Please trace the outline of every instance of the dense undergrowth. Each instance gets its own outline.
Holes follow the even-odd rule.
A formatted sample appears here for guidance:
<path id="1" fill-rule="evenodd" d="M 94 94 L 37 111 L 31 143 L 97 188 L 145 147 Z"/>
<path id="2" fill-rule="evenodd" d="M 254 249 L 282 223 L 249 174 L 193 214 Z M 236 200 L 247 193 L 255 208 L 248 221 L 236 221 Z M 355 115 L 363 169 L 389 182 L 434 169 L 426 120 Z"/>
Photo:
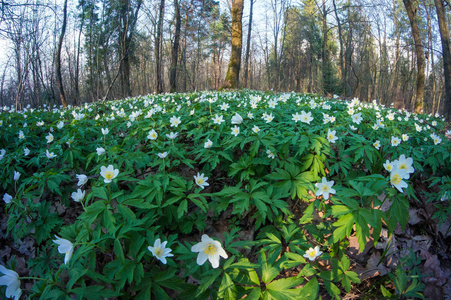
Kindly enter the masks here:
<path id="1" fill-rule="evenodd" d="M 260 299 L 292 299 L 341 298 L 368 279 L 354 269 L 356 261 L 349 256 L 350 237 L 356 237 L 358 253 L 371 244 L 376 246 L 383 232 L 388 237 L 407 226 L 410 206 L 423 201 L 434 207 L 433 221 L 439 224 L 447 222 L 450 214 L 451 182 L 451 147 L 445 122 L 436 116 L 417 115 L 372 103 L 325 98 L 312 95 L 243 92 L 158 95 L 91 104 L 66 109 L 50 108 L 12 112 L 5 108 L 0 115 L 1 151 L 0 170 L 3 222 L 1 239 L 3 284 L 2 295 L 34 299 L 112 298 L 131 299 Z M 412 252 L 410 256 L 372 284 L 371 295 L 389 298 L 422 298 L 424 286 L 418 266 L 418 254 Z M 380 251 L 380 263 L 392 256 L 388 242 Z"/>

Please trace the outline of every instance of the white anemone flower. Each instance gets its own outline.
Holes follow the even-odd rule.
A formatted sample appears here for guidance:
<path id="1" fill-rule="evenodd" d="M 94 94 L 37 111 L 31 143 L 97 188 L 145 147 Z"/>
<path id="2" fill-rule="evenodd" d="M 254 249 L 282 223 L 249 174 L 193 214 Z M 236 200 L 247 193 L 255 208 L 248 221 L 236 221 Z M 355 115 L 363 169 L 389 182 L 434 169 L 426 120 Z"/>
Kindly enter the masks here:
<path id="1" fill-rule="evenodd" d="M 240 133 L 240 129 L 239 127 L 235 125 L 235 126 L 231 128 L 231 134 L 235 136 L 236 136 Z"/>
<path id="2" fill-rule="evenodd" d="M 46 151 L 46 155 L 48 159 L 51 159 L 57 156 L 57 155 L 54 154 L 54 152 L 49 152 L 47 149 Z"/>
<path id="3" fill-rule="evenodd" d="M 109 129 L 107 128 L 101 128 L 101 131 L 103 135 L 107 135 L 109 133 Z"/>
<path id="4" fill-rule="evenodd" d="M 79 202 L 84 199 L 85 195 L 85 191 L 80 190 L 82 189 L 77 189 L 77 192 L 72 192 L 71 197 L 75 202 Z"/>
<path id="5" fill-rule="evenodd" d="M 204 186 L 209 186 L 209 183 L 207 181 L 208 179 L 209 178 L 204 176 L 204 173 L 200 174 L 201 173 L 197 173 L 197 176 L 194 176 L 195 182 L 197 185 L 203 189 L 206 187 Z"/>
<path id="6" fill-rule="evenodd" d="M 47 142 L 48 143 L 49 143 L 53 142 L 54 138 L 52 134 L 50 133 L 46 136 Z"/>
<path id="7" fill-rule="evenodd" d="M 157 132 L 153 129 L 149 132 L 149 133 L 147 137 L 148 139 L 152 140 L 156 140 L 158 136 Z"/>
<path id="8" fill-rule="evenodd" d="M 76 176 L 78 180 L 77 186 L 82 186 L 87 182 L 88 178 L 86 175 L 82 174 L 76 174 Z"/>
<path id="9" fill-rule="evenodd" d="M 11 202 L 13 198 L 12 196 L 7 193 L 6 192 L 3 196 L 3 201 L 7 204 Z"/>
<path id="10" fill-rule="evenodd" d="M 171 253 L 169 253 L 173 250 L 170 248 L 166 248 L 167 241 L 164 241 L 162 244 L 160 238 L 158 238 L 155 242 L 153 247 L 148 245 L 148 249 L 152 254 L 154 256 L 164 264 L 167 264 L 166 257 L 171 257 L 174 255 Z"/>
<path id="11" fill-rule="evenodd" d="M 408 174 L 405 169 L 399 169 L 398 166 L 394 166 L 390 174 L 390 181 L 393 187 L 396 187 L 401 193 L 403 192 L 403 188 L 407 188 L 408 187 L 407 183 L 402 179 L 406 179 L 408 178 Z"/>
<path id="12" fill-rule="evenodd" d="M 213 142 L 209 139 L 204 143 L 204 148 L 205 148 L 207 149 L 212 147 L 213 146 Z"/>
<path id="13" fill-rule="evenodd" d="M 30 154 L 30 151 L 27 147 L 23 149 L 24 151 L 24 155 L 27 156 Z"/>
<path id="14" fill-rule="evenodd" d="M 178 133 L 171 132 L 168 134 L 166 134 L 166 138 L 167 137 L 172 140 L 176 138 L 177 138 L 178 134 Z"/>
<path id="15" fill-rule="evenodd" d="M 74 246 L 73 245 L 69 240 L 63 239 L 55 235 L 56 238 L 57 239 L 52 241 L 59 245 L 58 248 L 58 252 L 61 254 L 65 254 L 64 264 L 67 265 L 72 255 L 74 250 Z"/>
<path id="16" fill-rule="evenodd" d="M 104 178 L 104 182 L 106 183 L 110 183 L 114 178 L 116 178 L 119 173 L 119 171 L 118 169 L 114 169 L 113 165 L 109 165 L 108 167 L 102 166 L 101 169 L 100 175 Z"/>
<path id="17" fill-rule="evenodd" d="M 14 181 L 17 181 L 20 177 L 21 176 L 20 172 L 14 171 L 14 178 L 13 176 Z"/>
<path id="18" fill-rule="evenodd" d="M 162 153 L 157 153 L 158 157 L 162 159 L 166 158 L 168 154 L 168 152 L 164 152 Z"/>
<path id="19" fill-rule="evenodd" d="M 312 114 L 311 112 L 306 113 L 305 111 L 301 111 L 301 116 L 300 114 L 301 122 L 305 123 L 310 124 L 310 123 L 313 119 Z"/>
<path id="20" fill-rule="evenodd" d="M 181 124 L 181 119 L 180 117 L 172 116 L 170 119 L 171 127 L 179 127 L 177 126 Z"/>
<path id="21" fill-rule="evenodd" d="M 212 120 L 214 124 L 218 124 L 219 125 L 224 122 L 226 121 L 223 119 L 223 115 L 218 116 L 217 113 L 214 118 Z"/>
<path id="22" fill-rule="evenodd" d="M 326 201 L 328 199 L 330 194 L 333 194 L 337 192 L 331 187 L 334 185 L 334 181 L 327 181 L 326 177 L 322 177 L 322 182 L 320 183 L 316 183 L 315 185 L 318 189 L 316 193 L 316 196 L 324 195 L 323 196 Z"/>
<path id="23" fill-rule="evenodd" d="M 336 130 L 330 131 L 332 130 L 328 129 L 327 138 L 327 140 L 331 143 L 335 143 L 338 138 L 337 136 L 336 138 Z"/>
<path id="24" fill-rule="evenodd" d="M 231 123 L 234 124 L 241 124 L 243 122 L 243 118 L 237 113 L 232 117 Z"/>
<path id="25" fill-rule="evenodd" d="M 204 234 L 201 238 L 201 242 L 197 243 L 196 245 L 192 246 L 191 251 L 194 252 L 198 252 L 197 263 L 199 265 L 203 265 L 208 259 L 211 264 L 213 268 L 218 268 L 219 264 L 220 256 L 227 260 L 228 256 L 222 247 L 221 243 L 210 238 L 208 235 Z"/>
<path id="26" fill-rule="evenodd" d="M 4 275 L 0 277 L 0 285 L 2 285 L 6 286 L 6 289 L 5 294 L 6 298 L 12 298 L 15 300 L 19 300 L 23 291 L 20 288 L 20 283 L 19 276 L 15 271 L 7 269 L 4 266 L 0 265 L 0 273 Z"/>
<path id="27" fill-rule="evenodd" d="M 96 148 L 97 154 L 99 156 L 104 154 L 105 153 L 105 149 L 102 147 L 98 147 L 100 148 Z"/>
<path id="28" fill-rule="evenodd" d="M 307 258 L 311 261 L 313 261 L 318 257 L 324 253 L 321 251 L 319 246 L 314 247 L 316 248 L 312 248 L 310 247 L 303 256 L 303 257 Z"/>

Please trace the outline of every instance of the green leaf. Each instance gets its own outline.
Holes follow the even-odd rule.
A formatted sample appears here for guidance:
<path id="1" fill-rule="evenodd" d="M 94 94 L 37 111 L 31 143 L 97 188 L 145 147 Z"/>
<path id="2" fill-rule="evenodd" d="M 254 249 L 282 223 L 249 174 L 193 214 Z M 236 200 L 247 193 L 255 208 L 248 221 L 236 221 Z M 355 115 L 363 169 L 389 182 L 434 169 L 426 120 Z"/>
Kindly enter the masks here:
<path id="1" fill-rule="evenodd" d="M 319 286 L 318 281 L 316 277 L 314 277 L 303 287 L 302 287 L 299 295 L 299 299 L 308 300 L 313 300 L 317 299 L 317 297 L 319 290 Z"/>

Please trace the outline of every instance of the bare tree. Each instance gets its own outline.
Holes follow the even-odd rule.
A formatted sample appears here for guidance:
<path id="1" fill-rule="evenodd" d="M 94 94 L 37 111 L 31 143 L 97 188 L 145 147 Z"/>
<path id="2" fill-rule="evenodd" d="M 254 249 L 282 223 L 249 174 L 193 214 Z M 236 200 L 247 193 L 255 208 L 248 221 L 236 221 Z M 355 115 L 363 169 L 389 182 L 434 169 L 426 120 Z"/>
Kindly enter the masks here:
<path id="1" fill-rule="evenodd" d="M 232 45 L 230 61 L 228 66 L 228 70 L 226 76 L 223 86 L 225 88 L 237 88 L 239 84 L 239 75 L 241 63 L 242 36 L 242 19 L 244 3 L 244 0 L 232 0 Z"/>
<path id="2" fill-rule="evenodd" d="M 65 107 L 67 107 L 67 101 L 65 96 L 63 82 L 62 83 L 61 66 L 61 53 L 62 45 L 66 29 L 67 19 L 67 0 L 65 0 L 63 6 L 63 22 L 56 52 L 55 63 L 56 80 L 59 92 L 59 96 L 62 104 Z"/>

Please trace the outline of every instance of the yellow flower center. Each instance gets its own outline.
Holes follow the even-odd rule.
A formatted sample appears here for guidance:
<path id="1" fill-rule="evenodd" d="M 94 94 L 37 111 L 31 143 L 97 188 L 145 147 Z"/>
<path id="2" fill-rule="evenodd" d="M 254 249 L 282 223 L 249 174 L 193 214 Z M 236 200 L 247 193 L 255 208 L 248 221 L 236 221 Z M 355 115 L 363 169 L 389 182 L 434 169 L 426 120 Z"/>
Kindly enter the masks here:
<path id="1" fill-rule="evenodd" d="M 209 245 L 208 243 L 204 249 L 205 255 L 206 253 L 209 257 L 210 256 L 215 254 L 217 250 L 214 244 L 209 243 Z"/>
<path id="2" fill-rule="evenodd" d="M 202 185 L 204 182 L 203 178 L 197 178 L 196 182 L 198 183 L 196 184 Z"/>
<path id="3" fill-rule="evenodd" d="M 399 169 L 403 169 L 407 170 L 407 168 L 406 164 L 400 164 Z"/>
<path id="4" fill-rule="evenodd" d="M 387 165 L 387 169 L 389 172 L 392 168 L 392 166 L 391 165 Z"/>
<path id="5" fill-rule="evenodd" d="M 104 176 L 107 180 L 111 180 L 112 179 L 114 175 L 113 172 L 109 171 L 107 171 Z"/>
<path id="6" fill-rule="evenodd" d="M 316 256 L 316 252 L 314 251 L 309 251 L 308 253 L 309 257 L 313 258 L 314 257 Z"/>
<path id="7" fill-rule="evenodd" d="M 322 189 L 324 192 L 328 191 L 328 186 L 324 185 L 322 188 Z"/>
<path id="8" fill-rule="evenodd" d="M 161 247 L 157 247 L 157 249 L 155 251 L 156 256 L 161 257 L 163 255 L 163 251 Z"/>
<path id="9" fill-rule="evenodd" d="M 328 137 L 329 140 L 331 140 L 335 137 L 331 134 L 329 134 Z"/>
<path id="10" fill-rule="evenodd" d="M 393 179 L 392 177 L 392 181 L 394 185 L 398 185 L 401 181 L 402 179 L 400 175 L 398 174 L 394 174 Z"/>

